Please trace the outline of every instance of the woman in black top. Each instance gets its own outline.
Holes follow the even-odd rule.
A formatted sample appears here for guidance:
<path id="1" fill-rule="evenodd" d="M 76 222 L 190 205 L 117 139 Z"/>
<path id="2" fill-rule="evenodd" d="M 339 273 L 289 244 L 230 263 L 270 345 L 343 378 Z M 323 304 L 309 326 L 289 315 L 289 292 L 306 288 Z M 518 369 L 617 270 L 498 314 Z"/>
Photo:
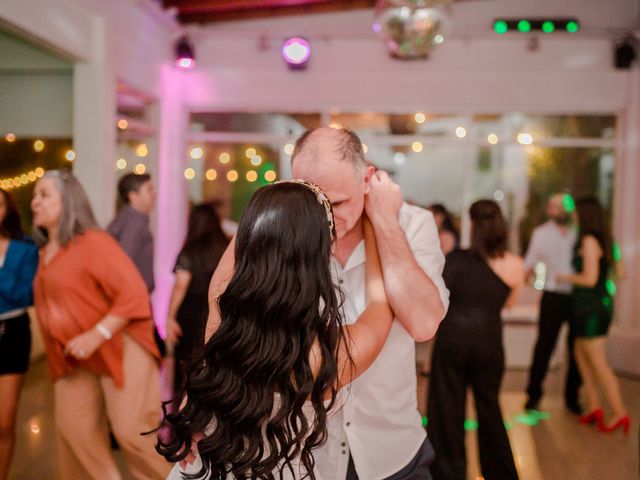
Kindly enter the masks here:
<path id="1" fill-rule="evenodd" d="M 499 207 L 494 201 L 481 200 L 474 203 L 469 210 L 472 222 L 471 245 L 470 250 L 455 250 L 447 256 L 443 276 L 450 293 L 450 305 L 446 316 L 439 327 L 433 354 L 428 399 L 428 433 L 436 453 L 436 459 L 432 467 L 433 480 L 466 480 L 465 436 L 464 425 L 467 386 L 473 389 L 478 422 L 478 440 L 482 475 L 487 480 L 510 480 L 518 477 L 498 400 L 500 385 L 504 370 L 501 313 L 502 308 L 513 304 L 524 282 L 524 268 L 522 258 L 507 251 L 507 228 Z"/>
<path id="2" fill-rule="evenodd" d="M 167 325 L 167 341 L 170 352 L 173 348 L 175 363 L 174 391 L 178 391 L 184 378 L 184 371 L 195 348 L 204 345 L 204 333 L 208 312 L 208 293 L 209 283 L 221 257 L 229 242 L 220 225 L 220 220 L 216 212 L 214 203 L 206 203 L 193 207 L 190 215 L 186 240 L 178 256 L 174 270 L 175 281 L 170 301 Z"/>

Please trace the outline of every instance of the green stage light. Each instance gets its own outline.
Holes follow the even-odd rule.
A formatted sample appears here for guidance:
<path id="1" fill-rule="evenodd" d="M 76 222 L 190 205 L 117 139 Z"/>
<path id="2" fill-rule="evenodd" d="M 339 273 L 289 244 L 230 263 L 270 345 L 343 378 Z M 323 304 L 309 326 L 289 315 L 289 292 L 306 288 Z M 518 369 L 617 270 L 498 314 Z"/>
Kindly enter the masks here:
<path id="1" fill-rule="evenodd" d="M 508 31 L 508 27 L 507 23 L 503 20 L 497 20 L 496 22 L 495 20 L 493 27 L 495 32 L 501 35 L 506 33 Z"/>
<path id="2" fill-rule="evenodd" d="M 518 30 L 521 32 L 525 33 L 530 31 L 531 29 L 531 23 L 527 20 L 520 20 L 517 25 Z"/>
<path id="3" fill-rule="evenodd" d="M 567 32 L 572 33 L 574 33 L 578 31 L 579 30 L 579 26 L 578 22 L 574 21 L 569 21 L 568 23 L 567 21 L 566 28 Z"/>
<path id="4" fill-rule="evenodd" d="M 542 24 L 542 31 L 545 33 L 551 33 L 555 31 L 555 26 L 554 22 L 550 21 L 544 21 Z"/>

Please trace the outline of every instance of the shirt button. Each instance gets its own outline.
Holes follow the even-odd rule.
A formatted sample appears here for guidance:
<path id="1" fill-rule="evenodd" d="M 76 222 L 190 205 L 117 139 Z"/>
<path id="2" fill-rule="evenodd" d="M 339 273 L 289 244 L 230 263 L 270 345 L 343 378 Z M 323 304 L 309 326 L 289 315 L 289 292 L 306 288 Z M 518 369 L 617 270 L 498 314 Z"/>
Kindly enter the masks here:
<path id="1" fill-rule="evenodd" d="M 345 455 L 346 455 L 347 451 L 346 453 L 346 450 L 342 450 L 342 454 Z"/>
<path id="2" fill-rule="evenodd" d="M 346 422 L 346 426 L 349 427 L 350 426 L 350 422 Z"/>
<path id="3" fill-rule="evenodd" d="M 344 284 L 344 280 L 342 279 L 340 279 L 339 282 L 339 284 L 342 284 L 340 285 Z"/>
<path id="4" fill-rule="evenodd" d="M 344 443 L 343 441 L 341 444 L 342 447 L 345 447 L 346 445 L 345 441 Z"/>

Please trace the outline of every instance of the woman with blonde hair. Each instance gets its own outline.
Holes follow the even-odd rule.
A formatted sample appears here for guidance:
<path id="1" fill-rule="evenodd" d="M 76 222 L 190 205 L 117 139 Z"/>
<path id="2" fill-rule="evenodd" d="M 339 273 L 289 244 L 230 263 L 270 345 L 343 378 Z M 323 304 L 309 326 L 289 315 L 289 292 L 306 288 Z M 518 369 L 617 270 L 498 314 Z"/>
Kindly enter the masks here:
<path id="1" fill-rule="evenodd" d="M 76 178 L 70 173 L 62 171 L 49 171 L 36 183 L 32 204 L 35 241 L 41 247 L 39 268 L 34 283 L 34 299 L 50 370 L 54 381 L 55 417 L 61 479 L 121 479 L 120 473 L 110 450 L 108 422 L 122 450 L 130 473 L 137 479 L 164 479 L 170 466 L 154 452 L 153 437 L 139 434 L 153 429 L 159 418 L 161 401 L 158 373 L 159 354 L 152 335 L 152 322 L 147 291 L 143 280 L 132 262 L 113 238 L 98 228 L 85 192 Z"/>

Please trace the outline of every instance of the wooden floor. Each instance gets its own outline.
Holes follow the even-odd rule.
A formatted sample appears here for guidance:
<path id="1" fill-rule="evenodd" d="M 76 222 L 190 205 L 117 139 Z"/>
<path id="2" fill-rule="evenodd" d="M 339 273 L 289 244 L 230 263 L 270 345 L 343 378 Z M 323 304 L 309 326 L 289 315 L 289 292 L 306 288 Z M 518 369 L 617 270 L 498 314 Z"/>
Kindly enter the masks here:
<path id="1" fill-rule="evenodd" d="M 522 407 L 525 401 L 524 391 L 527 374 L 523 371 L 508 371 L 504 380 L 501 401 L 505 420 L 510 427 L 509 433 L 521 480 L 627 480 L 640 478 L 638 461 L 638 422 L 640 418 L 640 380 L 620 378 L 624 399 L 632 417 L 632 429 L 630 435 L 625 436 L 619 431 L 614 434 L 603 434 L 590 427 L 579 425 L 575 416 L 564 409 L 561 388 L 563 371 L 550 372 L 546 384 L 546 394 L 540 407 L 549 417 L 538 419 L 523 415 Z M 56 463 L 52 409 L 52 387 L 44 361 L 35 363 L 28 373 L 20 407 L 17 446 L 10 480 L 44 480 L 55 479 Z M 469 460 L 468 478 L 472 480 L 480 479 L 477 457 L 475 431 L 468 431 L 467 436 L 467 452 Z M 423 412 L 428 381 L 420 376 L 419 385 L 419 404 Z M 470 401 L 469 418 L 474 418 Z M 122 464 L 120 455 L 116 455 Z"/>

